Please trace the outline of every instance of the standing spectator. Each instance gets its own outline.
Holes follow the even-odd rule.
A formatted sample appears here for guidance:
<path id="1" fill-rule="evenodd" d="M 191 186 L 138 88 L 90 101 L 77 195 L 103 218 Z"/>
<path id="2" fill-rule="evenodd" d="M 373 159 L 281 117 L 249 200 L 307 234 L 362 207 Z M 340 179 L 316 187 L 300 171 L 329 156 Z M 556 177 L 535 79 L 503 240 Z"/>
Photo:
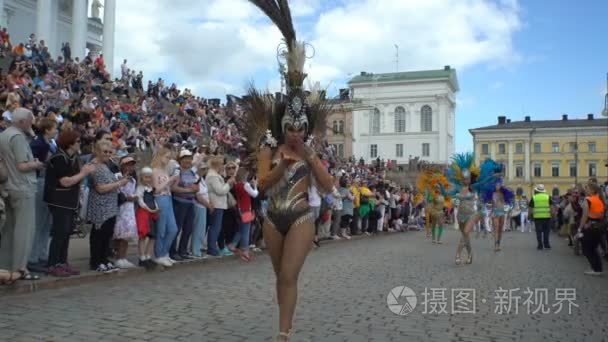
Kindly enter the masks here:
<path id="1" fill-rule="evenodd" d="M 342 198 L 342 208 L 340 224 L 342 238 L 350 239 L 348 232 L 351 226 L 353 218 L 354 212 L 354 202 L 355 197 L 351 190 L 350 178 L 346 177 L 342 177 L 340 180 L 340 187 L 339 191 Z"/>
<path id="2" fill-rule="evenodd" d="M 177 234 L 177 227 L 171 195 L 171 186 L 179 179 L 178 175 L 169 176 L 167 171 L 172 153 L 170 149 L 163 145 L 156 153 L 151 163 L 153 170 L 153 186 L 155 190 L 155 198 L 160 210 L 159 217 L 156 228 L 155 252 L 156 256 L 155 262 L 160 265 L 167 267 L 172 266 L 174 262 L 169 256 L 169 252 L 172 244 Z"/>
<path id="3" fill-rule="evenodd" d="M 212 156 L 209 161 L 209 170 L 205 179 L 207 183 L 210 202 L 214 209 L 210 217 L 210 230 L 208 234 L 208 249 L 207 254 L 214 256 L 220 256 L 220 252 L 218 248 L 218 239 L 222 225 L 223 216 L 226 209 L 228 208 L 227 197 L 231 187 L 236 181 L 232 178 L 226 183 L 220 173 L 223 168 L 223 157 L 219 156 Z"/>
<path id="4" fill-rule="evenodd" d="M 7 207 L 7 219 L 3 229 L 2 244 L 0 248 L 0 269 L 6 269 L 12 272 L 16 271 L 21 273 L 21 279 L 28 280 L 39 280 L 38 276 L 31 274 L 26 267 L 35 231 L 35 213 L 31 213 L 36 204 L 35 195 L 37 186 L 36 171 L 42 169 L 45 164 L 34 158 L 27 139 L 33 135 L 32 128 L 34 116 L 30 110 L 23 108 L 17 108 L 13 113 L 11 126 L 0 134 L 0 155 L 4 160 L 9 177 L 5 188 L 8 194 Z"/>
<path id="5" fill-rule="evenodd" d="M 48 204 L 52 217 L 51 240 L 48 257 L 49 275 L 61 277 L 79 274 L 79 271 L 71 267 L 68 263 L 68 255 L 70 236 L 75 227 L 75 212 L 78 207 L 81 180 L 96 170 L 95 164 L 87 164 L 80 168 L 79 156 L 80 144 L 80 133 L 68 129 L 60 134 L 57 141 L 58 150 L 50 159 L 47 164 L 46 170 L 44 192 L 44 201 Z"/>
<path id="6" fill-rule="evenodd" d="M 202 255 L 202 246 L 207 230 L 207 212 L 213 212 L 213 207 L 209 201 L 208 188 L 204 178 L 208 171 L 208 166 L 202 160 L 198 167 L 198 173 L 199 178 L 198 180 L 199 190 L 196 195 L 194 223 L 192 237 L 192 253 L 195 258 L 200 258 L 207 257 Z"/>
<path id="7" fill-rule="evenodd" d="M 582 236 L 582 244 L 583 254 L 586 256 L 592 269 L 584 273 L 588 275 L 600 275 L 604 272 L 601 258 L 598 249 L 601 242 L 602 232 L 605 228 L 605 222 L 604 220 L 606 207 L 600 195 L 600 188 L 596 183 L 588 182 L 586 191 L 588 195 L 582 203 L 583 214 L 578 231 Z"/>
<path id="8" fill-rule="evenodd" d="M 337 175 L 334 179 L 334 183 L 335 187 L 332 196 L 333 197 L 332 208 L 331 220 L 330 237 L 334 240 L 340 240 L 339 234 L 340 224 L 342 215 L 343 207 L 343 197 L 339 190 L 340 188 L 340 181 Z"/>
<path id="9" fill-rule="evenodd" d="M 233 254 L 229 249 L 227 245 L 231 243 L 238 229 L 240 223 L 239 218 L 239 213 L 236 198 L 236 192 L 234 187 L 235 183 L 231 185 L 230 190 L 227 195 L 227 208 L 222 219 L 222 228 L 218 240 L 218 245 L 220 252 L 223 256 L 232 256 Z M 235 177 L 238 169 L 238 165 L 234 161 L 230 161 L 225 164 L 224 171 L 224 181 L 227 182 L 231 179 L 235 180 Z"/>
<path id="10" fill-rule="evenodd" d="M 322 199 L 315 185 L 311 184 L 308 191 L 308 199 L 311 209 L 313 216 L 315 227 L 315 237 L 313 243 L 318 247 L 320 247 L 319 240 L 319 230 L 321 222 L 320 221 L 321 211 Z"/>
<path id="11" fill-rule="evenodd" d="M 108 272 L 117 269 L 109 260 L 109 245 L 114 233 L 114 228 L 116 224 L 116 217 L 118 213 L 118 193 L 120 188 L 126 185 L 129 181 L 129 177 L 124 177 L 118 180 L 115 174 L 113 174 L 107 165 L 115 151 L 111 143 L 106 141 L 100 141 L 95 146 L 93 163 L 96 164 L 96 169 L 92 175 L 91 180 L 87 212 L 87 220 L 94 224 L 90 234 L 90 268 L 99 272 Z"/>
<path id="12" fill-rule="evenodd" d="M 236 195 L 237 206 L 239 214 L 239 229 L 234 236 L 232 242 L 228 247 L 232 253 L 237 252 L 240 243 L 241 257 L 244 261 L 251 261 L 251 256 L 249 253 L 249 242 L 251 225 L 255 217 L 252 204 L 254 199 L 259 195 L 257 187 L 257 180 L 253 179 L 248 183 L 248 173 L 246 169 L 240 169 L 237 174 L 236 180 L 238 183 L 234 186 Z"/>
<path id="13" fill-rule="evenodd" d="M 45 173 L 40 169 L 37 174 L 36 209 L 35 207 L 36 217 L 36 229 L 28 264 L 28 268 L 36 272 L 46 272 L 47 270 L 49 251 L 48 252 L 51 223 L 51 214 L 48 206 L 43 199 L 45 187 Z M 56 150 L 55 144 L 52 140 L 57 135 L 57 126 L 56 122 L 44 117 L 38 124 L 38 128 L 39 134 L 30 144 L 34 158 L 46 163 L 49 158 Z"/>
<path id="14" fill-rule="evenodd" d="M 197 175 L 192 169 L 192 154 L 189 150 L 185 149 L 178 154 L 179 170 L 179 181 L 173 184 L 172 188 L 173 200 L 173 205 L 176 223 L 178 228 L 176 237 L 171 246 L 170 253 L 170 258 L 179 261 L 185 259 L 193 259 L 188 254 L 188 247 L 193 228 L 194 214 L 194 203 L 196 194 L 199 190 L 199 185 L 196 183 L 197 179 Z M 179 236 L 179 244 L 178 241 L 178 234 Z"/>
<path id="15" fill-rule="evenodd" d="M 546 192 L 543 184 L 539 184 L 534 190 L 535 193 L 529 204 L 529 208 L 533 208 L 533 217 L 536 231 L 537 243 L 537 250 L 550 249 L 549 240 L 551 216 L 551 201 L 550 197 Z"/>
<path id="16" fill-rule="evenodd" d="M 67 62 L 71 60 L 71 49 L 69 43 L 70 42 L 66 42 L 62 44 L 62 48 L 61 50 L 65 61 Z"/>
<path id="17" fill-rule="evenodd" d="M 126 156 L 120 159 L 121 173 L 121 179 L 127 179 L 127 183 L 119 189 L 119 197 L 122 197 L 116 224 L 114 228 L 114 233 L 113 237 L 118 251 L 116 266 L 123 269 L 136 267 L 136 266 L 127 260 L 127 254 L 129 241 L 137 238 L 137 230 L 135 212 L 135 203 L 137 202 L 136 189 L 137 181 L 136 183 L 135 166 L 136 162 L 134 158 L 130 156 Z"/>
<path id="18" fill-rule="evenodd" d="M 139 256 L 139 266 L 152 266 L 152 256 L 154 253 L 154 249 L 156 234 L 155 224 L 158 220 L 158 216 L 159 208 L 154 197 L 153 178 L 153 170 L 148 167 L 144 167 L 141 171 L 141 176 L 137 186 L 136 193 L 138 204 L 136 211 L 136 221 L 138 229 L 139 243 L 138 242 Z"/>

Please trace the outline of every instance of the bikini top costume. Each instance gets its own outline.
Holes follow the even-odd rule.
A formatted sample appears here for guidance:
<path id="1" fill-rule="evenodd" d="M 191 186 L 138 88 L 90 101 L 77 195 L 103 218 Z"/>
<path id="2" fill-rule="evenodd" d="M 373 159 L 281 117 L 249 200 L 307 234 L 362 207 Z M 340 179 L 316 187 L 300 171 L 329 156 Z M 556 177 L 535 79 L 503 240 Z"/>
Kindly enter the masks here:
<path id="1" fill-rule="evenodd" d="M 270 148 L 275 153 L 280 141 L 284 141 L 286 130 L 304 131 L 308 138 L 305 144 L 312 150 L 323 151 L 322 143 L 317 146 L 316 141 L 324 142 L 326 133 L 326 119 L 331 109 L 319 88 L 304 92 L 303 83 L 307 76 L 303 69 L 307 56 L 307 44 L 297 40 L 288 3 L 284 0 L 251 0 L 249 1 L 262 10 L 277 27 L 284 38 L 278 49 L 277 58 L 281 75 L 285 82 L 287 93 L 275 95 L 261 92 L 250 86 L 247 96 L 240 99 L 236 98 L 226 109 L 235 111 L 237 129 L 244 133 L 243 145 L 248 155 L 243 159 L 242 165 L 257 173 L 260 188 L 268 200 L 267 218 L 281 234 L 286 234 L 290 228 L 312 218 L 313 215 L 308 204 L 308 187 L 313 181 L 311 166 L 305 161 L 293 162 L 274 184 L 278 176 L 273 170 L 279 163 L 272 161 L 272 154 L 265 148 Z"/>

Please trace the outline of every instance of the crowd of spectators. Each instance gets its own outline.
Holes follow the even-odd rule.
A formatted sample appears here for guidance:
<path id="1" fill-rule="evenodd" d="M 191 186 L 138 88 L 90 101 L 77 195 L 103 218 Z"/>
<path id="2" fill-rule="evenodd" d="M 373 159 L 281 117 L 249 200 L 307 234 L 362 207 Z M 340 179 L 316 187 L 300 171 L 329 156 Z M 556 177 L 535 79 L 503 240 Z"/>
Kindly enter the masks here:
<path id="1" fill-rule="evenodd" d="M 53 59 L 44 41 L 32 34 L 26 42 L 13 46 L 5 27 L 0 32 L 1 57 L 9 67 L 0 73 L 0 106 L 3 112 L 0 127 L 2 170 L 6 176 L 2 185 L 3 201 L 10 210 L 0 206 L 0 213 L 7 214 L 6 223 L 0 225 L 0 269 L 8 270 L 7 278 L 37 280 L 41 273 L 63 278 L 81 273 L 71 265 L 68 253 L 70 240 L 75 235 L 88 235 L 90 248 L 90 269 L 99 272 L 112 272 L 121 268 L 162 266 L 169 267 L 180 260 L 238 255 L 246 262 L 254 258 L 250 250 L 264 248 L 261 229 L 266 202 L 258 191 L 255 177 L 239 164 L 244 140 L 236 126 L 238 111 L 229 110 L 216 99 L 207 99 L 193 95 L 190 89 L 182 90 L 160 78 L 155 82 L 149 81 L 145 90 L 143 72 L 134 70 L 125 59 L 120 68 L 120 76 L 112 79 L 105 67 L 103 55 L 95 56 L 89 53 L 82 61 L 72 55 L 69 43 L 62 44 L 62 56 Z M 404 230 L 413 216 L 422 217 L 422 205 L 415 206 L 408 190 L 385 180 L 381 167 L 338 158 L 328 145 L 322 156 L 335 178 L 336 190 L 329 194 L 321 194 L 313 187 L 309 191 L 310 202 L 317 217 L 317 247 L 321 239 L 349 239 L 351 235 Z M 138 241 L 137 261 L 128 252 L 129 242 Z"/>

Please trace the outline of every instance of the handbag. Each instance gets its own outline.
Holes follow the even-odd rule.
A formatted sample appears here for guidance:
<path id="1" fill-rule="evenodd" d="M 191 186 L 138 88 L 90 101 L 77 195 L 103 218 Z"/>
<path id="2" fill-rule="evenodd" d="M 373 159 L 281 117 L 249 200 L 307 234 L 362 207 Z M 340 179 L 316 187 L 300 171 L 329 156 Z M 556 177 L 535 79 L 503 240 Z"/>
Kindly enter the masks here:
<path id="1" fill-rule="evenodd" d="M 255 219 L 255 215 L 252 210 L 247 210 L 249 211 L 241 212 L 240 215 L 242 224 L 243 223 L 250 223 Z"/>

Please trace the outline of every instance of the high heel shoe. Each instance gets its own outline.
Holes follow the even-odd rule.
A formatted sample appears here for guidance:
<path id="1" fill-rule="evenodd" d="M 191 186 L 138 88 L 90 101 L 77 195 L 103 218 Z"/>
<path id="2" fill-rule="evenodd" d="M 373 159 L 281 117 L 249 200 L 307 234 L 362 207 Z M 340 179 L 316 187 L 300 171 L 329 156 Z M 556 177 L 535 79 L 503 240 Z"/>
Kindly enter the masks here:
<path id="1" fill-rule="evenodd" d="M 461 257 L 459 254 L 457 256 L 456 254 L 455 263 L 457 265 L 461 265 L 462 262 Z"/>
<path id="2" fill-rule="evenodd" d="M 466 259 L 466 264 L 472 264 L 473 258 L 473 256 L 471 252 L 468 256 L 467 261 Z"/>

